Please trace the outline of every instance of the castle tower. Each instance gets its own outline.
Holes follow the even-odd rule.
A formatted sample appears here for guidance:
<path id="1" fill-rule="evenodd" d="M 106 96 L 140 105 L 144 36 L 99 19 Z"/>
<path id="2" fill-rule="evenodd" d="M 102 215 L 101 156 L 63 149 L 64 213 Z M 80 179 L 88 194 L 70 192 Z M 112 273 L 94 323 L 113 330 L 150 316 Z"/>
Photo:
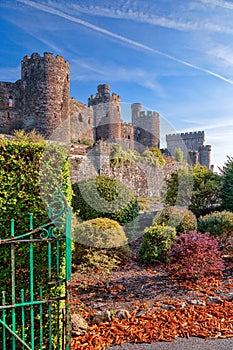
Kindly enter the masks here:
<path id="1" fill-rule="evenodd" d="M 142 107 L 141 103 L 135 103 L 131 105 L 132 118 L 132 122 L 134 130 L 134 135 L 135 147 L 140 153 L 147 147 L 158 147 L 159 149 L 160 143 L 160 118 L 158 113 L 154 111 L 142 111 Z"/>
<path id="2" fill-rule="evenodd" d="M 211 145 L 205 145 L 207 146 L 202 146 L 199 151 L 199 158 L 200 164 L 206 166 L 207 168 L 207 169 L 211 170 Z"/>
<path id="3" fill-rule="evenodd" d="M 169 152 L 173 157 L 175 149 L 179 148 L 183 151 L 184 159 L 188 159 L 192 165 L 199 163 L 199 164 L 207 167 L 207 169 L 212 169 L 210 164 L 211 160 L 211 145 L 204 145 L 205 135 L 204 131 L 196 131 L 194 132 L 171 134 L 166 135 L 167 147 Z"/>
<path id="4" fill-rule="evenodd" d="M 67 119 L 69 118 L 70 112 L 70 79 L 69 66 L 68 62 L 64 61 L 63 57 L 59 56 L 54 57 L 52 53 L 45 52 L 43 58 L 37 53 L 32 54 L 32 56 L 25 56 L 21 63 L 22 74 L 21 85 L 22 107 L 22 128 L 28 131 L 34 129 L 48 138 L 58 126 Z"/>
<path id="5" fill-rule="evenodd" d="M 94 137 L 96 141 L 101 139 L 104 140 L 117 140 L 121 139 L 121 128 L 122 120 L 121 122 L 120 101 L 120 96 L 114 93 L 110 96 L 110 86 L 106 84 L 101 84 L 103 85 L 98 85 L 96 96 L 92 95 L 88 100 L 88 107 L 92 106 L 94 115 Z"/>

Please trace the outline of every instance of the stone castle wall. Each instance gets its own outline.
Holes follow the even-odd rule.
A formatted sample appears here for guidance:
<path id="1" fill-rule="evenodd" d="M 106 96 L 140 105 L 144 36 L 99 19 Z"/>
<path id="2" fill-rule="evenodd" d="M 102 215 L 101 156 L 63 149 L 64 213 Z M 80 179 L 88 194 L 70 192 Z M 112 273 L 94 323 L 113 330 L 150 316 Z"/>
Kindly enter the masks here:
<path id="1" fill-rule="evenodd" d="M 173 156 L 176 149 L 181 149 L 183 153 L 185 159 L 186 159 L 193 165 L 199 163 L 205 166 L 210 170 L 210 166 L 211 146 L 209 145 L 204 146 L 205 139 L 205 135 L 204 131 L 197 131 L 199 132 L 180 133 L 174 134 L 170 134 L 166 135 L 167 147 L 169 153 Z"/>
<path id="2" fill-rule="evenodd" d="M 70 125 L 71 141 L 76 142 L 81 142 L 84 140 L 89 140 L 93 142 L 94 142 L 94 130 L 93 109 L 88 107 L 80 102 L 78 102 L 75 98 L 71 98 L 70 101 Z"/>
<path id="3" fill-rule="evenodd" d="M 18 129 L 22 124 L 21 113 L 20 114 L 21 108 L 21 81 L 17 81 L 16 83 L 4 82 L 0 82 L 0 133 L 5 134 L 10 134 L 14 129 Z"/>
<path id="4" fill-rule="evenodd" d="M 121 143 L 124 149 L 135 149 L 142 153 L 146 147 L 160 147 L 160 117 L 158 113 L 153 111 L 142 111 L 142 103 L 135 103 L 131 105 L 132 123 L 124 123 L 121 119 L 120 96 L 115 93 L 110 94 L 110 86 L 106 84 L 98 85 L 96 96 L 92 95 L 88 100 L 88 107 L 74 98 L 70 98 L 70 78 L 69 63 L 61 56 L 54 57 L 52 53 L 45 52 L 43 56 L 37 53 L 24 57 L 21 63 L 21 79 L 14 83 L 6 82 L 0 82 L 0 134 L 10 134 L 16 129 L 23 129 L 27 131 L 35 130 L 48 138 L 54 137 L 58 140 L 65 135 L 67 143 L 72 140 L 79 141 L 86 139 L 91 141 L 106 140 Z M 170 135 L 166 135 L 168 152 L 173 156 L 175 148 L 181 148 L 185 157 L 190 159 L 192 164 L 198 162 L 210 168 L 210 162 L 211 146 L 204 146 L 204 132 L 196 132 Z"/>

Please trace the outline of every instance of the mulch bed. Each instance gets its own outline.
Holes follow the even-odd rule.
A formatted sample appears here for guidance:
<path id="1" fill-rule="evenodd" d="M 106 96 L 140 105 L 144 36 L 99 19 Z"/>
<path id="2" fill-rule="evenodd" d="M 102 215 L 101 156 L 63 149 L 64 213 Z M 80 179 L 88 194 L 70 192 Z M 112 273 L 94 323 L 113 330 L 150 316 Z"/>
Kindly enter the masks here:
<path id="1" fill-rule="evenodd" d="M 171 341 L 178 337 L 186 337 L 197 336 L 207 338 L 220 338 L 233 337 L 233 258 L 226 259 L 226 268 L 222 277 L 218 279 L 212 279 L 206 282 L 196 284 L 185 282 L 179 282 L 171 279 L 167 273 L 164 265 L 159 263 L 149 268 L 132 258 L 127 260 L 109 276 L 104 278 L 102 274 L 97 271 L 90 271 L 86 274 L 74 273 L 71 287 L 72 309 L 74 313 L 79 313 L 89 322 L 91 316 L 99 311 L 110 310 L 115 311 L 125 309 L 129 311 L 131 315 L 130 319 L 120 320 L 114 316 L 112 321 L 94 325 L 90 324 L 87 332 L 82 336 L 72 337 L 72 349 L 99 350 L 104 349 L 112 344 L 120 344 L 128 342 L 145 342 L 149 343 L 161 340 L 166 341 Z M 217 297 L 216 303 L 208 301 L 210 297 Z M 193 301 L 198 301 L 201 305 L 193 305 Z"/>

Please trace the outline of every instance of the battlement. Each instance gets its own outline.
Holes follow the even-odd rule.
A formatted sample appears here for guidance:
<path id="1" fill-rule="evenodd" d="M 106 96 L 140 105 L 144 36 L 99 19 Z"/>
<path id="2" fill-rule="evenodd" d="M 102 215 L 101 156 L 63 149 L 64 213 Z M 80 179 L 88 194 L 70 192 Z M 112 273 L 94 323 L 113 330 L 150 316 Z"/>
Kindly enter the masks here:
<path id="1" fill-rule="evenodd" d="M 88 99 L 88 106 L 98 105 L 98 104 L 110 102 L 115 102 L 120 103 L 120 97 L 118 94 L 114 93 L 113 92 L 111 96 L 110 93 L 110 85 L 106 84 L 101 84 L 97 86 L 97 91 L 96 95 L 94 95 L 92 94 Z"/>
<path id="2" fill-rule="evenodd" d="M 128 122 L 122 121 L 122 125 L 127 126 L 132 126 L 132 123 Z"/>
<path id="3" fill-rule="evenodd" d="M 149 110 L 151 111 L 141 111 L 140 114 L 140 118 L 147 118 L 158 117 L 159 115 L 157 112 L 153 111 Z"/>
<path id="4" fill-rule="evenodd" d="M 200 147 L 200 151 L 206 151 L 211 152 L 211 147 L 212 149 L 211 145 L 204 145 Z"/>
<path id="5" fill-rule="evenodd" d="M 54 56 L 53 53 L 48 52 L 44 52 L 43 56 L 42 56 L 38 53 L 34 53 L 30 56 L 28 55 L 24 56 L 22 61 L 22 65 L 27 64 L 29 64 L 38 60 L 44 60 L 48 62 L 48 61 L 59 62 L 63 63 L 63 62 L 68 65 L 68 62 L 64 60 L 64 57 L 60 55 L 58 55 Z"/>
<path id="6" fill-rule="evenodd" d="M 167 134 L 166 137 L 167 142 L 177 141 L 181 140 L 185 141 L 190 140 L 201 140 L 202 144 L 205 140 L 205 132 L 203 131 L 193 131 L 191 132 L 180 133 L 174 134 Z"/>
<path id="7" fill-rule="evenodd" d="M 171 134 L 167 134 L 166 137 L 167 140 L 171 140 L 186 139 L 193 139 L 202 138 L 204 142 L 205 135 L 204 131 L 196 131 L 194 132 L 181 133 Z"/>

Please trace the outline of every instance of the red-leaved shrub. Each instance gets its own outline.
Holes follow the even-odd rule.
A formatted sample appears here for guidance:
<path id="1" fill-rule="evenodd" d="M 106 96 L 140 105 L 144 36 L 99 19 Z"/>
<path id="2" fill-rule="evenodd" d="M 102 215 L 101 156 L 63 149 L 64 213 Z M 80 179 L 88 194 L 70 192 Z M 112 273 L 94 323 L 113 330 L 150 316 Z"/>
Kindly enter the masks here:
<path id="1" fill-rule="evenodd" d="M 218 247 L 219 243 L 219 238 L 212 238 L 209 233 L 203 233 L 192 231 L 191 232 L 177 236 L 175 242 L 172 246 L 168 268 L 170 275 L 177 279 L 200 281 L 215 276 L 221 276 L 224 268 L 224 263 L 221 257 L 220 252 Z"/>

